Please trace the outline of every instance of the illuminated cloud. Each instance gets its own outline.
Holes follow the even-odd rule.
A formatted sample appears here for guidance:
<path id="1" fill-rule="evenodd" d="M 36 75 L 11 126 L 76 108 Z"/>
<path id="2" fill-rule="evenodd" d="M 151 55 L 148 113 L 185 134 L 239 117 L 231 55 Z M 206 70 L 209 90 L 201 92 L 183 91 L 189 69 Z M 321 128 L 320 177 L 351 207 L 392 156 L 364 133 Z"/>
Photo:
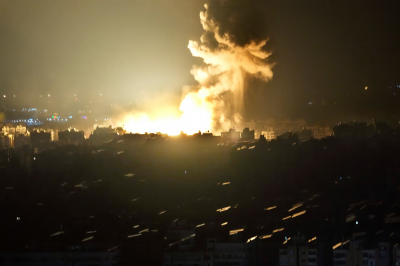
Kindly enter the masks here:
<path id="1" fill-rule="evenodd" d="M 242 120 L 240 114 L 243 108 L 243 96 L 245 88 L 245 80 L 247 76 L 254 76 L 266 81 L 272 78 L 272 64 L 267 60 L 271 53 L 265 48 L 269 38 L 267 34 L 265 25 L 259 25 L 264 21 L 262 11 L 264 7 L 261 1 L 243 1 L 239 0 L 221 1 L 213 0 L 205 5 L 205 10 L 200 13 L 200 19 L 205 33 L 200 37 L 200 42 L 190 41 L 188 46 L 193 56 L 202 58 L 206 66 L 194 66 L 190 72 L 199 83 L 198 91 L 187 94 L 182 102 L 180 109 L 183 113 L 183 117 L 197 118 L 198 113 L 202 114 L 199 126 L 205 125 L 200 130 L 216 130 L 221 129 L 225 130 Z"/>
<path id="2" fill-rule="evenodd" d="M 199 41 L 190 40 L 188 47 L 193 56 L 201 58 L 204 64 L 200 66 L 193 66 L 190 72 L 199 84 L 192 88 L 184 87 L 182 100 L 179 107 L 180 117 L 160 117 L 155 119 L 144 112 L 126 116 L 123 122 L 128 132 L 140 133 L 151 132 L 160 132 L 172 135 L 177 135 L 182 131 L 189 135 L 210 130 L 214 133 L 224 131 L 235 125 L 240 125 L 243 121 L 242 115 L 243 109 L 243 99 L 247 77 L 255 77 L 267 82 L 273 77 L 272 68 L 273 64 L 267 59 L 271 54 L 267 46 L 269 38 L 265 20 L 265 12 L 266 4 L 257 0 L 229 0 L 225 1 L 215 0 L 210 0 L 200 14 L 200 21 L 204 31 Z"/>

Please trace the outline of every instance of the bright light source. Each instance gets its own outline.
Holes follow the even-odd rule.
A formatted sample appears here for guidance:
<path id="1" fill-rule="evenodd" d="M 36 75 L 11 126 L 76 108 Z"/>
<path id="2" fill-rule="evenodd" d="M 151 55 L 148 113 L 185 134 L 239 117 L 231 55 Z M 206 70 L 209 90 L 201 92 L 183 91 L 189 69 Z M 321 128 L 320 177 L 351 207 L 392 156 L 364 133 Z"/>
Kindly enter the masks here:
<path id="1" fill-rule="evenodd" d="M 16 217 L 16 220 L 20 220 L 20 217 Z"/>
<path id="2" fill-rule="evenodd" d="M 6 98 L 6 95 L 3 95 L 4 98 Z"/>
<path id="3" fill-rule="evenodd" d="M 48 94 L 48 97 L 50 97 L 50 94 Z"/>
<path id="4" fill-rule="evenodd" d="M 358 221 L 356 221 L 357 226 L 358 225 Z"/>
<path id="5" fill-rule="evenodd" d="M 35 160 L 36 160 L 36 157 L 32 158 Z"/>

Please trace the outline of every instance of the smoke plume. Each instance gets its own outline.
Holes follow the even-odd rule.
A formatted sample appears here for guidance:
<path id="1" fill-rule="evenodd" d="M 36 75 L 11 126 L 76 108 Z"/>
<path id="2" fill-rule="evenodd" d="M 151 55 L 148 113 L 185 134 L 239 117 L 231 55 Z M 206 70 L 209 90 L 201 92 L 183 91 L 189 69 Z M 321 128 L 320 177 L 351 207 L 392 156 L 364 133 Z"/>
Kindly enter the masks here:
<path id="1" fill-rule="evenodd" d="M 241 114 L 243 110 L 243 96 L 246 88 L 245 83 L 246 77 L 251 76 L 267 81 L 271 79 L 273 74 L 271 69 L 273 65 L 267 58 L 272 54 L 267 48 L 268 34 L 264 18 L 265 2 L 260 0 L 211 0 L 204 6 L 205 10 L 200 13 L 200 19 L 204 32 L 199 41 L 190 41 L 188 46 L 193 56 L 202 58 L 205 64 L 201 66 L 193 66 L 191 73 L 200 84 L 197 89 L 186 94 L 179 108 L 183 113 L 181 119 L 183 130 L 190 134 L 197 130 L 212 130 L 214 133 L 242 123 Z"/>

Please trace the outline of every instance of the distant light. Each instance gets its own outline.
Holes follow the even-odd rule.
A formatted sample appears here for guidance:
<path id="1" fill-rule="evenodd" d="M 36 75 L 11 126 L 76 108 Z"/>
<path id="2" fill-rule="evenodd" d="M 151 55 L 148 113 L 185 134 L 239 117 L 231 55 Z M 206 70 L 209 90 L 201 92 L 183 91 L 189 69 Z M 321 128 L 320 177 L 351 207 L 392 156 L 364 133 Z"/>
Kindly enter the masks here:
<path id="1" fill-rule="evenodd" d="M 4 98 L 6 98 L 6 95 L 3 95 Z"/>
<path id="2" fill-rule="evenodd" d="M 287 236 L 285 236 L 285 240 L 287 240 Z"/>
<path id="3" fill-rule="evenodd" d="M 16 217 L 16 220 L 20 220 L 20 217 Z"/>
<path id="4" fill-rule="evenodd" d="M 350 179 L 350 176 L 348 176 L 348 179 Z"/>
<path id="5" fill-rule="evenodd" d="M 365 90 L 369 89 L 368 88 L 368 86 L 365 86 Z"/>
<path id="6" fill-rule="evenodd" d="M 76 94 L 73 95 L 76 96 Z"/>
<path id="7" fill-rule="evenodd" d="M 15 98 L 15 95 L 14 96 Z"/>
<path id="8" fill-rule="evenodd" d="M 72 119 L 72 116 L 69 116 L 70 119 Z"/>
<path id="9" fill-rule="evenodd" d="M 100 93 L 100 96 L 102 96 L 102 93 Z"/>
<path id="10" fill-rule="evenodd" d="M 187 173 L 186 169 L 185 171 L 185 175 Z"/>
<path id="11" fill-rule="evenodd" d="M 358 221 L 356 221 L 357 226 L 358 225 Z"/>
<path id="12" fill-rule="evenodd" d="M 50 97 L 50 94 L 48 94 L 48 97 Z"/>
<path id="13" fill-rule="evenodd" d="M 310 105 L 314 104 L 312 102 L 308 102 L 309 106 Z"/>
<path id="14" fill-rule="evenodd" d="M 342 177 L 339 178 L 342 180 Z"/>
<path id="15" fill-rule="evenodd" d="M 32 158 L 35 160 L 36 160 L 36 157 Z"/>

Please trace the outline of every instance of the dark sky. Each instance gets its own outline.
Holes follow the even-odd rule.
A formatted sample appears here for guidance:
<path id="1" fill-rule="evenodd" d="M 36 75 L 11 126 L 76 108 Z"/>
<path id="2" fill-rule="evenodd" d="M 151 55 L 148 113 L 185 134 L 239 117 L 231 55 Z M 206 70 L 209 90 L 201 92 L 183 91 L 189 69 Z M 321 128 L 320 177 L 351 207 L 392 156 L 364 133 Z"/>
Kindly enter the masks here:
<path id="1" fill-rule="evenodd" d="M 271 41 L 275 50 L 274 56 L 277 64 L 274 70 L 275 74 L 274 78 L 258 99 L 275 98 L 270 105 L 264 107 L 270 114 L 276 109 L 282 112 L 283 116 L 301 116 L 318 121 L 323 120 L 330 116 L 336 119 L 345 119 L 353 117 L 374 116 L 384 116 L 384 108 L 398 114 L 399 106 L 397 99 L 400 95 L 400 89 L 397 90 L 399 95 L 394 95 L 387 85 L 400 84 L 400 40 L 399 35 L 400 29 L 399 2 L 393 1 L 277 1 L 271 5 L 270 27 Z M 369 86 L 369 90 L 365 91 L 365 86 Z M 309 106 L 308 102 L 314 103 Z"/>
<path id="2" fill-rule="evenodd" d="M 189 40 L 198 40 L 203 31 L 199 19 L 199 14 L 206 0 L 140 0 L 112 1 L 104 0 L 66 1 L 23 0 L 19 1 L 0 1 L 0 90 L 9 96 L 16 94 L 21 105 L 36 106 L 40 94 L 46 95 L 50 93 L 56 102 L 62 103 L 76 94 L 88 100 L 101 92 L 111 103 L 122 104 L 133 101 L 140 107 L 140 103 L 147 103 L 147 108 L 164 101 L 179 108 L 183 85 L 196 84 L 190 73 L 192 65 L 201 63 L 200 59 L 192 57 L 187 47 Z M 251 80 L 245 96 L 246 119 L 283 118 L 304 118 L 313 122 L 344 120 L 355 117 L 368 119 L 373 116 L 383 117 L 399 115 L 400 88 L 394 88 L 400 81 L 400 10 L 398 1 L 321 1 L 279 1 L 264 1 L 267 8 L 265 13 L 275 65 L 273 79 L 267 84 Z M 62 104 L 58 104 L 58 108 L 67 108 Z"/>

